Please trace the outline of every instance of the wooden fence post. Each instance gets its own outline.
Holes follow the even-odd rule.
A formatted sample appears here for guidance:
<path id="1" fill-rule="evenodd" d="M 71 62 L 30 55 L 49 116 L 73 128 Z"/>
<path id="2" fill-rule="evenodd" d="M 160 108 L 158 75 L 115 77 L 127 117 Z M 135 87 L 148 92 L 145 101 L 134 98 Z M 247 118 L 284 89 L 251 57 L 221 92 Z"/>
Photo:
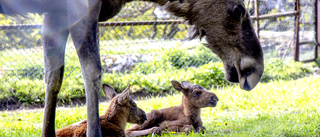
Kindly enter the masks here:
<path id="1" fill-rule="evenodd" d="M 296 13 L 295 20 L 295 43 L 296 47 L 295 50 L 295 55 L 294 59 L 295 61 L 299 61 L 299 54 L 300 50 L 299 47 L 300 49 L 299 44 L 299 32 L 300 28 L 299 30 L 300 20 L 300 0 L 296 0 L 295 5 L 295 10 L 297 14 Z"/>
<path id="2" fill-rule="evenodd" d="M 255 24 L 255 28 L 257 37 L 260 38 L 259 31 L 259 25 L 260 27 L 259 23 L 259 19 L 260 21 L 259 16 L 259 0 L 254 0 L 255 7 L 254 5 L 255 9 L 255 18 L 256 16 Z"/>
<path id="3" fill-rule="evenodd" d="M 316 12 L 315 11 L 316 15 L 315 16 L 316 20 L 315 18 L 316 23 L 315 27 L 317 44 L 315 51 L 316 49 L 315 54 L 315 59 L 317 59 L 320 53 L 320 47 L 319 49 L 320 45 L 320 4 L 319 0 L 316 0 L 315 4 L 315 8 Z"/>

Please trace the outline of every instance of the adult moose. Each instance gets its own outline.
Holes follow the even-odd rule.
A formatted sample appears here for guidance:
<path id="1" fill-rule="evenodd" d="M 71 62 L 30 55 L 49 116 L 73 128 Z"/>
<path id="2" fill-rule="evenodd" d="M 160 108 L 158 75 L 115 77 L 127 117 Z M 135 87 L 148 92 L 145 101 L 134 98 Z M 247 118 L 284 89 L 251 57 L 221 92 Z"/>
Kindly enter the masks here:
<path id="1" fill-rule="evenodd" d="M 78 55 L 80 62 L 85 85 L 88 123 L 87 136 L 95 137 L 101 135 L 99 124 L 98 105 L 98 94 L 101 84 L 101 65 L 99 51 L 99 47 L 96 41 L 96 31 L 98 21 L 104 21 L 109 19 L 116 15 L 124 4 L 133 0 L 0 0 L 0 13 L 11 14 L 18 14 L 22 15 L 29 12 L 38 13 L 45 13 L 42 30 L 42 41 L 44 48 L 45 76 L 46 91 L 45 108 L 42 132 L 41 136 L 55 136 L 54 126 L 56 102 L 63 78 L 65 49 L 67 38 L 70 33 Z M 184 18 L 190 25 L 194 25 L 194 33 L 193 38 L 206 36 L 207 45 L 206 46 L 219 56 L 223 62 L 225 71 L 225 78 L 231 82 L 239 82 L 241 88 L 247 90 L 253 89 L 259 81 L 263 71 L 263 55 L 260 43 L 255 34 L 248 15 L 242 0 L 181 0 L 177 1 L 173 0 L 144 0 L 167 6 L 166 9 L 175 15 Z"/>

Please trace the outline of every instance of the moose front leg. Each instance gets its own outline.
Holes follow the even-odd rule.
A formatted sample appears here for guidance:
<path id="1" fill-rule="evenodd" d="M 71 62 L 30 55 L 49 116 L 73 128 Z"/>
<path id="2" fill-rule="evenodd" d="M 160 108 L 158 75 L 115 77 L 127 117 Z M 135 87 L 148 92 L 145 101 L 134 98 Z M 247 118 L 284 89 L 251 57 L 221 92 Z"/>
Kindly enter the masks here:
<path id="1" fill-rule="evenodd" d="M 102 73 L 101 68 L 101 64 L 99 51 L 99 47 L 97 43 L 97 31 L 98 19 L 101 6 L 101 0 L 68 0 L 68 9 L 69 25 L 71 26 L 70 31 L 73 42 L 77 51 L 78 57 L 81 65 L 82 75 L 84 80 L 86 97 L 87 113 L 87 137 L 100 137 L 101 135 L 99 116 L 99 103 L 98 99 L 99 91 L 101 87 L 101 79 Z"/>
<path id="2" fill-rule="evenodd" d="M 65 48 L 67 39 L 69 32 L 67 28 L 67 17 L 63 15 L 48 13 L 46 13 L 44 17 L 43 23 L 42 34 L 42 41 L 44 48 L 45 77 L 46 92 L 45 95 L 45 109 L 41 136 L 44 137 L 50 136 L 55 137 L 55 114 L 57 99 L 57 94 L 59 93 L 63 79 L 64 67 Z"/>

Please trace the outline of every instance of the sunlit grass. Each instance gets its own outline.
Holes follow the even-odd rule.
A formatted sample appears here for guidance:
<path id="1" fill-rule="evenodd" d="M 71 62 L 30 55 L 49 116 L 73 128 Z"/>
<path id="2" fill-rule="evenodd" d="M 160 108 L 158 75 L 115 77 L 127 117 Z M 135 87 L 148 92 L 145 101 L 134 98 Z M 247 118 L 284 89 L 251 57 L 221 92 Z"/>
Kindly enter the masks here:
<path id="1" fill-rule="evenodd" d="M 320 136 L 320 99 L 320 77 L 309 77 L 291 81 L 276 81 L 268 83 L 261 83 L 253 90 L 249 92 L 244 91 L 237 87 L 229 87 L 217 89 L 210 89 L 210 91 L 216 93 L 220 100 L 216 108 L 203 108 L 201 114 L 202 120 L 207 130 L 205 134 L 193 133 L 187 135 L 189 136 Z M 6 111 L 0 113 L 0 136 L 12 137 L 21 136 L 40 136 L 43 116 L 43 109 L 32 111 L 28 110 L 12 112 Z M 137 101 L 138 106 L 148 113 L 153 109 L 159 109 L 181 104 L 181 92 L 176 94 L 164 97 L 153 97 Z M 81 120 L 86 119 L 86 106 L 70 108 L 58 108 L 56 119 L 56 128 L 58 129 Z M 100 103 L 100 114 L 103 114 L 107 107 L 108 102 Z M 183 134 L 175 133 L 170 133 L 161 136 L 187 136 Z M 127 124 L 128 129 L 133 124 Z"/>

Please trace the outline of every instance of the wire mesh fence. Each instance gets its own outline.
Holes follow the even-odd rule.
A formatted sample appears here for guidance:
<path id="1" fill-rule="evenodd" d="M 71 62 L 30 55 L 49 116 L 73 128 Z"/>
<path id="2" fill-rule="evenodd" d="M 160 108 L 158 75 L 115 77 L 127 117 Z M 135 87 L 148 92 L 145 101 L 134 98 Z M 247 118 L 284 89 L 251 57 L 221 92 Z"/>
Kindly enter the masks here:
<path id="1" fill-rule="evenodd" d="M 137 1 L 128 3 L 117 16 L 105 22 L 100 23 L 99 32 L 99 41 L 101 58 L 103 69 L 105 73 L 130 73 L 130 71 L 140 71 L 146 73 L 154 72 L 158 69 L 155 65 L 145 70 L 141 70 L 137 68 L 140 62 L 156 61 L 166 58 L 164 56 L 176 49 L 188 53 L 183 55 L 192 55 L 202 53 L 193 58 L 197 59 L 189 60 L 179 54 L 168 60 L 180 68 L 197 67 L 212 61 L 219 61 L 219 59 L 207 49 L 201 45 L 206 41 L 194 40 L 187 40 L 188 34 L 188 26 L 184 24 L 182 20 L 171 15 L 162 8 L 152 3 Z M 41 43 L 41 27 L 42 15 L 30 14 L 26 17 L 9 17 L 0 15 L 0 52 L 0 78 L 9 81 L 18 81 L 24 78 L 42 80 L 44 75 L 43 54 Z M 259 21 L 252 20 L 254 26 L 257 26 L 257 30 L 263 49 L 265 59 L 275 58 L 288 59 L 293 59 L 295 51 L 295 14 L 286 14 L 295 11 L 295 0 L 259 0 L 257 5 L 254 0 L 245 0 L 246 7 L 252 17 L 259 15 L 260 19 Z M 300 13 L 300 42 L 304 43 L 300 48 L 301 56 L 301 60 L 313 58 L 316 44 L 315 37 L 315 1 L 311 0 L 301 0 Z M 67 44 L 66 55 L 65 79 L 72 77 L 80 79 L 81 75 L 79 62 L 71 40 L 69 39 Z M 277 17 L 267 16 L 269 15 L 274 15 Z"/>

